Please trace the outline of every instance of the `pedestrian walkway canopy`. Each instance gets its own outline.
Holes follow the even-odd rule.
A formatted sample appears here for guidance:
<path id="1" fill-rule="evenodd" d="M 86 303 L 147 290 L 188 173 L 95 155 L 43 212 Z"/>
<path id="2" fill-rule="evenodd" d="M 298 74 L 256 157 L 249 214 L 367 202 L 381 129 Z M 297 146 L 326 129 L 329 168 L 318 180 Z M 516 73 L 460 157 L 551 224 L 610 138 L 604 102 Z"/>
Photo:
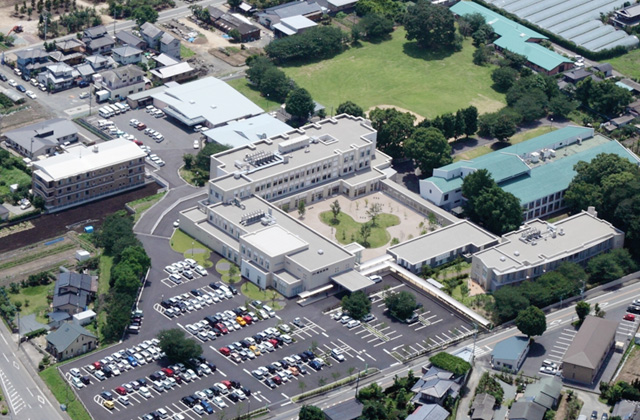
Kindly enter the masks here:
<path id="1" fill-rule="evenodd" d="M 373 281 L 359 272 L 354 270 L 351 270 L 335 276 L 331 278 L 334 282 L 342 287 L 352 293 L 366 288 L 373 285 L 375 283 Z"/>

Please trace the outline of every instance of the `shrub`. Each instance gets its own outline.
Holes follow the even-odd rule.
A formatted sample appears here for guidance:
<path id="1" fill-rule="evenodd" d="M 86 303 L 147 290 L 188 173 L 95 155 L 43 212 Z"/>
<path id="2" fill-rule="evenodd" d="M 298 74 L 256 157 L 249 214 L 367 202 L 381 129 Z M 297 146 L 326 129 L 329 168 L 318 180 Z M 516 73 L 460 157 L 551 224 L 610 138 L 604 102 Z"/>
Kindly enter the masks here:
<path id="1" fill-rule="evenodd" d="M 445 352 L 441 352 L 429 358 L 432 364 L 438 368 L 446 370 L 455 374 L 456 375 L 464 375 L 471 369 L 471 365 L 469 363 L 458 357 Z"/>

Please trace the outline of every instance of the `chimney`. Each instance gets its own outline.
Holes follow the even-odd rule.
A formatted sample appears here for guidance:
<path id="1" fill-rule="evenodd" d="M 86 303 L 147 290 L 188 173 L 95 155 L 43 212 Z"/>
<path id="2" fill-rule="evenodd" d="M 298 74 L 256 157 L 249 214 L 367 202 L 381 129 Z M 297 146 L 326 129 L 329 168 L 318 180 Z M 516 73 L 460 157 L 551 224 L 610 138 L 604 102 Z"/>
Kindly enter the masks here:
<path id="1" fill-rule="evenodd" d="M 598 214 L 594 206 L 589 206 L 586 212 L 595 217 L 597 217 Z"/>

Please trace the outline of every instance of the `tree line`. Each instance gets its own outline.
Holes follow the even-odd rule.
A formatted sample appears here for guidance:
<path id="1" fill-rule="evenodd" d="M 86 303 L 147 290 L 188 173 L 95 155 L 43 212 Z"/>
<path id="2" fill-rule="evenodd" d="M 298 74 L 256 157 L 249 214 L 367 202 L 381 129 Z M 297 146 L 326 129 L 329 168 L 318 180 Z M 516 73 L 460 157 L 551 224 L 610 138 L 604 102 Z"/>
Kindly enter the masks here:
<path id="1" fill-rule="evenodd" d="M 130 316 L 138 294 L 139 289 L 143 286 L 142 279 L 147 270 L 150 266 L 151 262 L 142 245 L 133 233 L 133 217 L 124 211 L 120 211 L 106 217 L 101 228 L 97 232 L 95 236 L 95 244 L 103 249 L 104 254 L 114 258 L 114 263 L 111 269 L 110 285 L 109 294 L 105 297 L 100 296 L 100 309 L 107 312 L 107 319 L 101 330 L 102 336 L 107 343 L 119 340 L 130 321 Z"/>

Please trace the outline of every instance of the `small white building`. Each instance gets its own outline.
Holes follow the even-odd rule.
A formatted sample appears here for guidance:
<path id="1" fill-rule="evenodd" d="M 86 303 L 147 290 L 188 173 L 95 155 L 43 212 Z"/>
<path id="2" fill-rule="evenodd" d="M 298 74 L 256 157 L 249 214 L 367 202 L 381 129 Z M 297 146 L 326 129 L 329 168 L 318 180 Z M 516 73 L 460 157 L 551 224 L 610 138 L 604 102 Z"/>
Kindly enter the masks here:
<path id="1" fill-rule="evenodd" d="M 77 250 L 75 254 L 75 258 L 80 262 L 85 261 L 90 258 L 90 254 L 88 251 L 84 250 Z"/>
<path id="2" fill-rule="evenodd" d="M 73 315 L 73 322 L 77 324 L 78 325 L 83 326 L 88 324 L 92 322 L 96 319 L 96 313 L 92 310 L 86 310 L 84 311 Z"/>

